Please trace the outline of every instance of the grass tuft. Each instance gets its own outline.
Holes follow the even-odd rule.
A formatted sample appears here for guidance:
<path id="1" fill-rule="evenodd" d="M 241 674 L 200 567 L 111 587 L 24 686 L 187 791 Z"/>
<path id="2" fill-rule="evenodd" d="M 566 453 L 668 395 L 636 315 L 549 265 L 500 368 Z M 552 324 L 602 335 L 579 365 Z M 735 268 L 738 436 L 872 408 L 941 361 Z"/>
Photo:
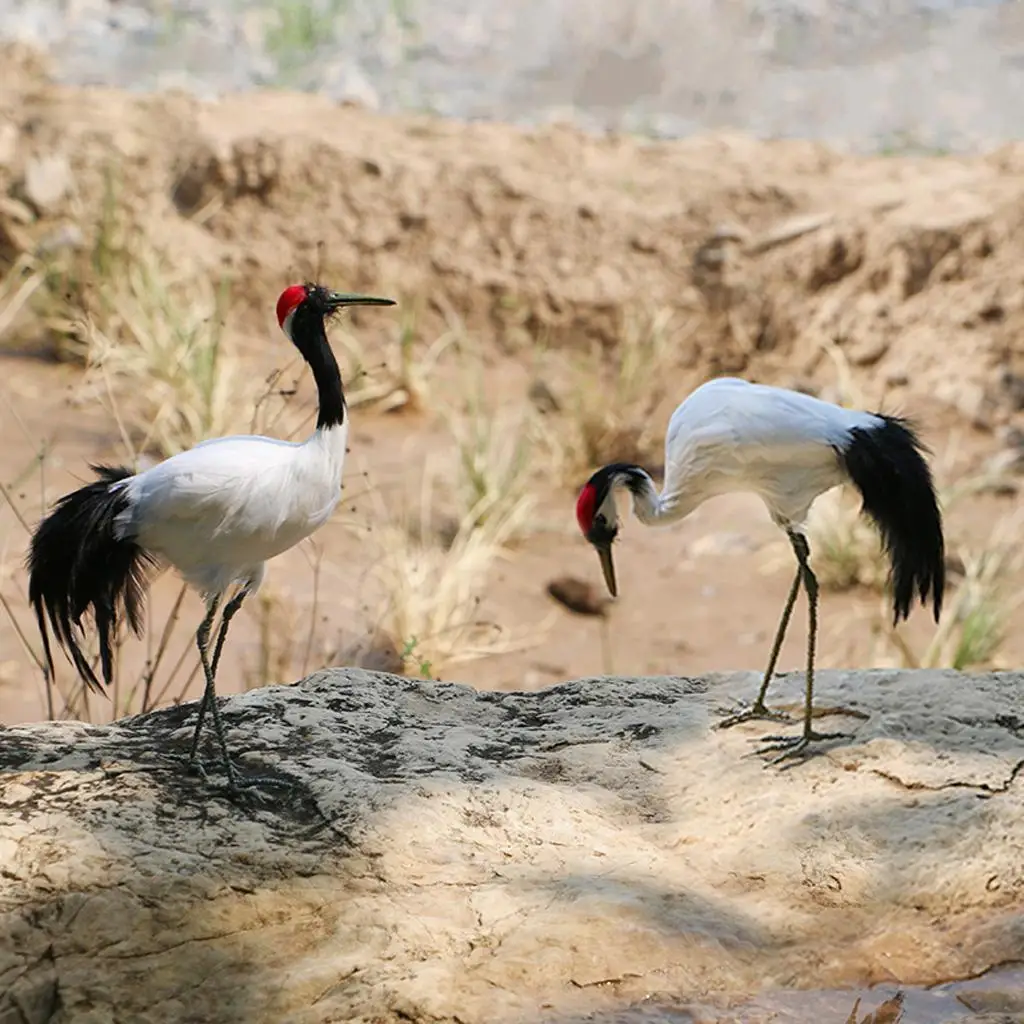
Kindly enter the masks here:
<path id="1" fill-rule="evenodd" d="M 364 407 L 381 412 L 415 412 L 427 407 L 431 390 L 430 382 L 442 357 L 451 346 L 458 343 L 464 334 L 458 323 L 429 342 L 423 338 L 416 300 L 400 300 L 397 330 L 386 347 L 383 358 L 371 358 L 361 338 L 339 326 L 331 336 L 343 364 L 343 377 L 346 383 L 346 399 L 351 410 Z"/>
<path id="2" fill-rule="evenodd" d="M 630 309 L 623 313 L 619 343 L 608 354 L 596 347 L 570 364 L 566 397 L 560 402 L 564 414 L 550 419 L 550 428 L 543 433 L 543 441 L 561 479 L 574 486 L 601 465 L 613 461 L 628 461 L 646 464 L 662 460 L 664 423 L 655 415 L 662 404 L 679 386 L 679 353 L 685 346 L 671 310 L 641 311 Z"/>
<path id="3" fill-rule="evenodd" d="M 1024 598 L 1013 591 L 1012 582 L 1024 568 L 1024 551 L 1020 549 L 1019 538 L 1024 519 L 1020 514 L 1010 514 L 999 522 L 989 543 L 980 548 L 963 548 L 960 553 L 962 572 L 958 573 L 951 599 L 947 598 L 941 621 L 926 649 L 920 653 L 913 650 L 901 634 L 891 628 L 888 607 L 879 630 L 884 638 L 897 652 L 903 667 L 914 668 L 946 667 L 961 670 L 998 666 L 998 654 L 1008 635 L 1011 616 L 1020 606 Z"/>
<path id="4" fill-rule="evenodd" d="M 428 468 L 423 477 L 418 509 L 411 513 L 407 504 L 397 518 L 381 507 L 381 524 L 366 536 L 375 553 L 370 574 L 381 592 L 372 630 L 377 648 L 383 645 L 396 652 L 404 672 L 433 677 L 449 666 L 528 647 L 537 640 L 533 634 L 513 635 L 499 624 L 485 619 L 480 610 L 494 568 L 507 554 L 507 547 L 520 526 L 528 507 L 526 498 L 494 508 L 482 521 L 470 514 L 461 518 L 447 544 L 439 542 L 435 528 L 435 474 Z"/>
<path id="5" fill-rule="evenodd" d="M 536 502 L 530 490 L 533 448 L 532 421 L 528 413 L 495 414 L 483 394 L 480 380 L 465 390 L 467 397 L 460 411 L 448 413 L 446 419 L 453 446 L 459 518 L 473 529 L 484 527 L 491 519 L 503 523 L 506 541 L 518 540 L 528 528 Z"/>
<path id="6" fill-rule="evenodd" d="M 138 246 L 131 266 L 118 278 L 99 283 L 104 299 L 104 313 L 86 322 L 88 381 L 99 378 L 128 413 L 127 439 L 132 448 L 168 457 L 204 439 L 246 430 L 256 400 L 236 359 L 225 349 L 223 328 L 228 302 L 227 281 L 214 285 L 201 275 L 187 280 L 175 279 L 166 258 L 153 249 Z"/>

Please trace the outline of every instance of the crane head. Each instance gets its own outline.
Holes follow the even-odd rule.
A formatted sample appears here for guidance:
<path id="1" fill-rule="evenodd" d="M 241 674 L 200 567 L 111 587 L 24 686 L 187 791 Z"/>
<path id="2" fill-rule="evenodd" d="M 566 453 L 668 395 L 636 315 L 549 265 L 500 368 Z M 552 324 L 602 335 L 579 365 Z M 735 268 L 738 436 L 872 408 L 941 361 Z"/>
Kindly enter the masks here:
<path id="1" fill-rule="evenodd" d="M 606 585 L 613 598 L 618 595 L 612 551 L 612 544 L 618 533 L 618 514 L 613 491 L 614 476 L 607 469 L 596 472 L 582 489 L 577 500 L 576 511 L 577 522 L 585 538 L 597 551 Z"/>
<path id="2" fill-rule="evenodd" d="M 289 286 L 281 294 L 277 302 L 276 310 L 279 326 L 291 340 L 291 325 L 296 312 L 304 307 L 326 319 L 344 307 L 360 305 L 365 306 L 388 306 L 397 304 L 391 299 L 353 293 L 335 292 L 321 285 L 310 283 Z"/>

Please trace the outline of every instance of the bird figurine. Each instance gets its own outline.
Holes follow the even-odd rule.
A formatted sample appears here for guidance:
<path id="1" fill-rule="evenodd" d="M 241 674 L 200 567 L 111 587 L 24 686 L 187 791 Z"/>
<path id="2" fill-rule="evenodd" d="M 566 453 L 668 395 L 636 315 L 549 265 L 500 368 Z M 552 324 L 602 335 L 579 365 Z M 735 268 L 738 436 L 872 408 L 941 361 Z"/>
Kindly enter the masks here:
<path id="1" fill-rule="evenodd" d="M 806 755 L 815 741 L 847 738 L 843 733 L 818 733 L 813 727 L 813 695 L 819 588 L 811 563 L 805 521 L 817 496 L 839 485 L 851 483 L 862 495 L 862 511 L 877 527 L 890 563 L 894 624 L 908 617 L 916 595 L 925 606 L 931 601 L 935 622 L 939 622 L 945 586 L 943 520 L 923 445 L 911 423 L 899 417 L 844 408 L 796 391 L 724 377 L 705 382 L 679 404 L 670 419 L 665 444 L 665 476 L 660 494 L 649 474 L 639 465 L 615 462 L 596 471 L 579 492 L 576 508 L 577 522 L 586 540 L 596 549 L 609 593 L 618 594 L 611 546 L 620 532 L 615 493 L 624 489 L 631 497 L 634 514 L 644 525 L 659 526 L 682 520 L 711 496 L 740 491 L 760 495 L 774 523 L 785 532 L 797 561 L 796 573 L 786 601 L 757 697 L 750 707 L 721 723 L 724 728 L 749 719 L 788 720 L 766 706 L 765 700 L 801 584 L 809 603 L 803 729 L 798 736 L 767 736 L 759 753 L 780 752 L 773 762 Z"/>
<path id="2" fill-rule="evenodd" d="M 206 611 L 195 636 L 206 684 L 187 761 L 190 769 L 196 765 L 203 720 L 209 709 L 229 786 L 234 790 L 241 780 L 229 754 L 215 693 L 216 672 L 231 619 L 263 580 L 266 562 L 313 534 L 331 515 L 340 498 L 348 428 L 347 410 L 339 367 L 327 338 L 326 323 L 346 306 L 394 306 L 392 299 L 332 291 L 316 283 L 286 287 L 275 307 L 280 328 L 309 364 L 318 392 L 318 420 L 311 437 L 298 443 L 261 436 L 232 436 L 206 440 L 137 474 L 122 466 L 91 466 L 98 479 L 60 498 L 32 535 L 28 556 L 29 594 L 41 634 L 48 677 L 54 674 L 49 628 L 88 688 L 100 693 L 112 683 L 115 638 L 123 620 L 140 636 L 144 603 L 151 577 L 156 569 L 171 566 L 205 599 Z M 83 648 L 86 616 L 91 616 L 98 640 L 102 685 Z M 211 654 L 210 639 L 215 616 L 231 587 L 239 589 L 223 606 L 220 626 Z"/>

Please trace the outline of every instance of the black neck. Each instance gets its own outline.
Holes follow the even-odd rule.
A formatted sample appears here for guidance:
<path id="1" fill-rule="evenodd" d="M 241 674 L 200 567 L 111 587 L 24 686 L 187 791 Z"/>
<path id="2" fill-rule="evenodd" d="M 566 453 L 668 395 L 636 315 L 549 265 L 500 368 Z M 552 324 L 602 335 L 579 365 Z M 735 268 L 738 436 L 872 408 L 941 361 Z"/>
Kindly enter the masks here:
<path id="1" fill-rule="evenodd" d="M 621 462 L 608 464 L 594 474 L 591 480 L 598 492 L 600 503 L 611 488 L 617 485 L 627 488 L 634 497 L 639 497 L 654 489 L 652 480 L 648 473 L 639 465 Z"/>
<path id="2" fill-rule="evenodd" d="M 323 315 L 310 304 L 304 303 L 294 312 L 291 327 L 291 335 L 293 342 L 309 365 L 317 386 L 319 409 L 317 428 L 322 429 L 338 426 L 344 422 L 346 407 L 339 367 L 327 338 Z"/>

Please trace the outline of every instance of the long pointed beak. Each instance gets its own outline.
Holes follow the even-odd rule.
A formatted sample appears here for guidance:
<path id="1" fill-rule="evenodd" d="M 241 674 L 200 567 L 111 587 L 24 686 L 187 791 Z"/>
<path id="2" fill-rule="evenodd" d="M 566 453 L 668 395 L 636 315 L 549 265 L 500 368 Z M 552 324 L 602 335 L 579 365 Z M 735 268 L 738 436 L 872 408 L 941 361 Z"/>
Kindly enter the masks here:
<path id="1" fill-rule="evenodd" d="M 358 305 L 365 306 L 388 306 L 397 305 L 394 299 L 352 293 L 330 292 L 328 299 L 328 303 L 332 309 Z"/>
<path id="2" fill-rule="evenodd" d="M 604 546 L 600 546 L 596 548 L 598 553 L 603 574 L 609 592 L 613 598 L 617 596 L 617 588 L 611 544 Z"/>

